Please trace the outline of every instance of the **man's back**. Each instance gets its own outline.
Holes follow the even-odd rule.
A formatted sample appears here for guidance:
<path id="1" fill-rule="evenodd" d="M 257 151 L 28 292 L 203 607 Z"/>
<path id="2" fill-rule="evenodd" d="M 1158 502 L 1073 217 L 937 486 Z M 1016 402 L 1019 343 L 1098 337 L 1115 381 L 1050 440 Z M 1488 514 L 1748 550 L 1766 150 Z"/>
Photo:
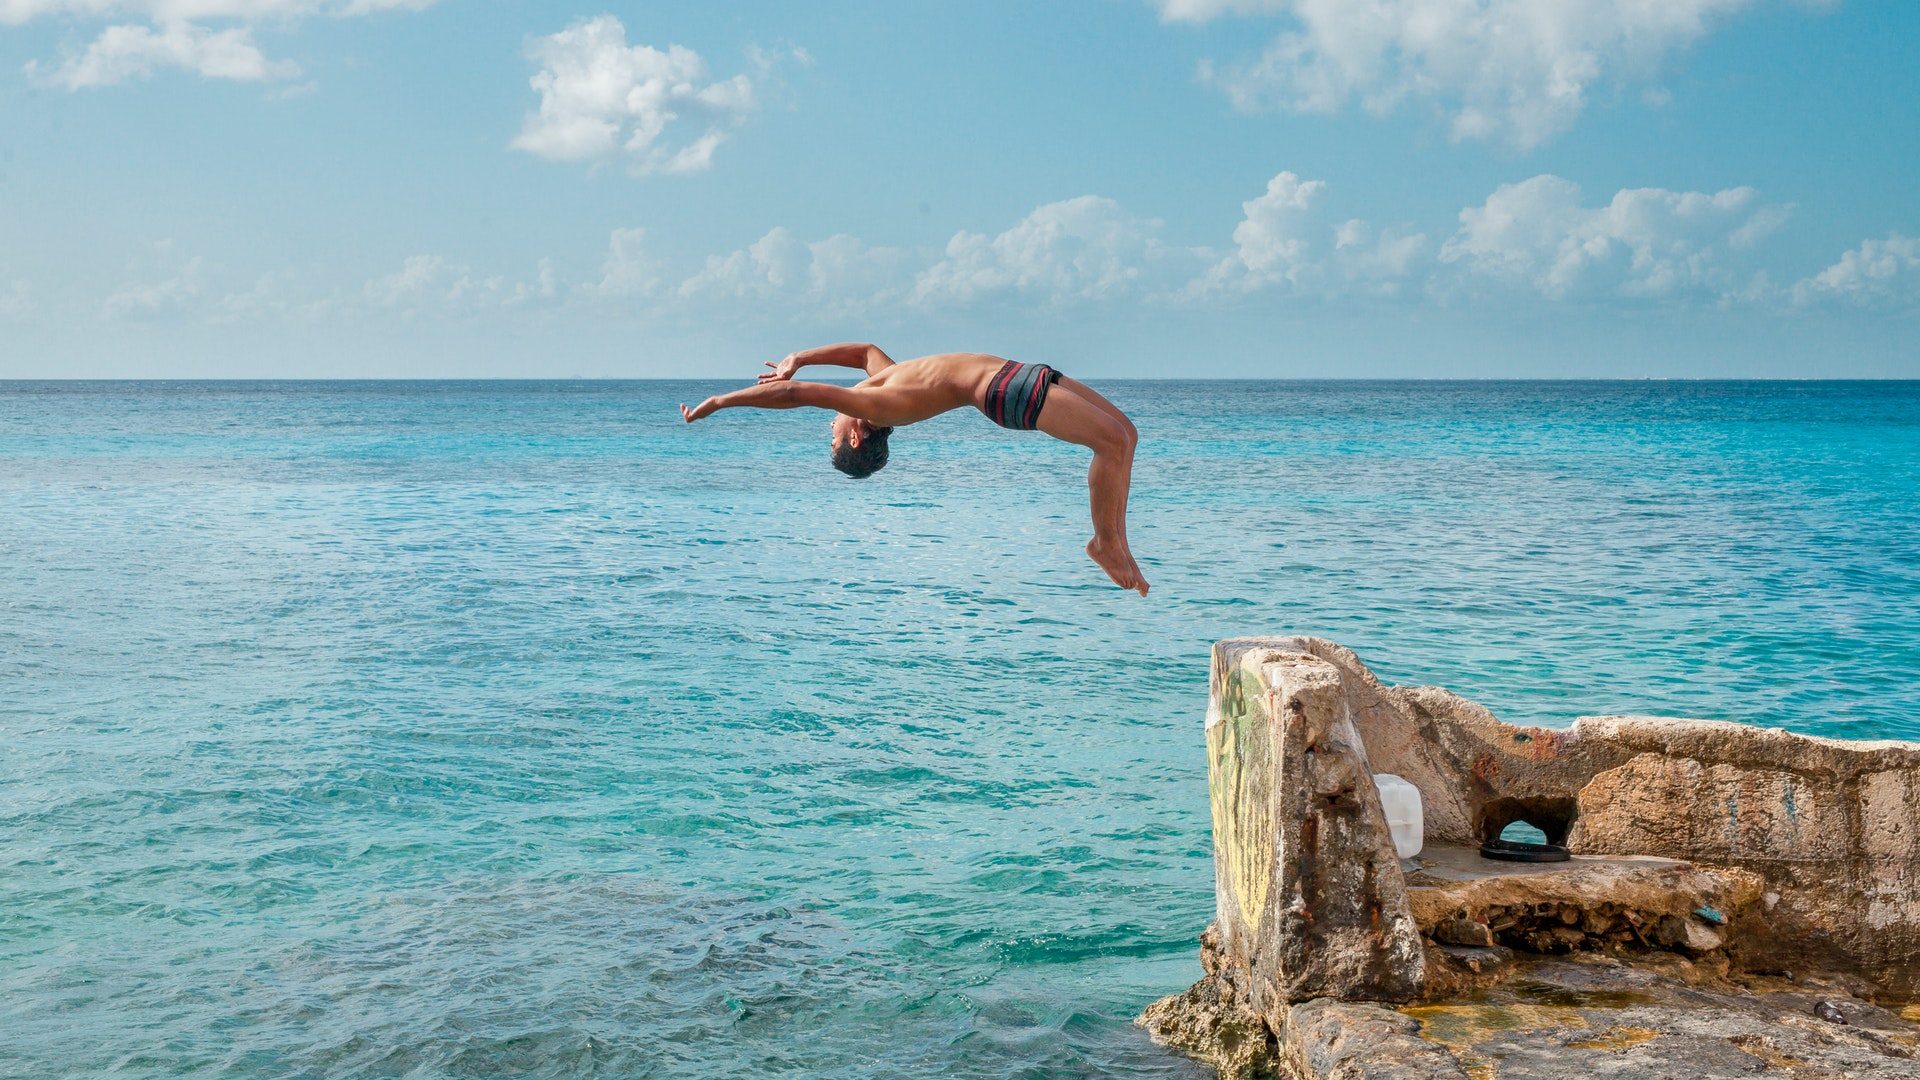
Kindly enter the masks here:
<path id="1" fill-rule="evenodd" d="M 898 363 L 880 370 L 858 384 L 860 388 L 893 391 L 913 404 L 906 410 L 924 417 L 969 405 L 979 406 L 984 400 L 987 384 L 1005 362 L 1002 358 L 978 353 L 948 353 L 932 355 Z"/>

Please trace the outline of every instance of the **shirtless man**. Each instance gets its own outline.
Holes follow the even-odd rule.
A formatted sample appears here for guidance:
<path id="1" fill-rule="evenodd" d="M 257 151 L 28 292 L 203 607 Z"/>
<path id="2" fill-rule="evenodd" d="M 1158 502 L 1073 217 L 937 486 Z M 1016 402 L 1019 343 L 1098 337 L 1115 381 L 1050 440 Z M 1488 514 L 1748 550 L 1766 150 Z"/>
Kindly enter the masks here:
<path id="1" fill-rule="evenodd" d="M 1147 594 L 1150 588 L 1128 548 L 1125 514 L 1137 433 L 1129 419 L 1097 392 L 1043 364 L 1023 364 L 976 352 L 940 354 L 897 363 L 872 344 L 847 342 L 792 353 L 760 375 L 758 385 L 707 399 L 694 407 L 681 406 L 683 418 L 690 423 L 727 407 L 776 409 L 815 407 L 832 410 L 832 461 L 837 468 L 855 478 L 867 477 L 886 464 L 891 431 L 970 404 L 1004 427 L 1017 430 L 1038 429 L 1058 439 L 1088 447 L 1094 452 L 1088 478 L 1094 535 L 1085 550 L 1118 586 Z M 796 372 L 814 364 L 864 369 L 868 377 L 853 387 L 792 380 Z"/>

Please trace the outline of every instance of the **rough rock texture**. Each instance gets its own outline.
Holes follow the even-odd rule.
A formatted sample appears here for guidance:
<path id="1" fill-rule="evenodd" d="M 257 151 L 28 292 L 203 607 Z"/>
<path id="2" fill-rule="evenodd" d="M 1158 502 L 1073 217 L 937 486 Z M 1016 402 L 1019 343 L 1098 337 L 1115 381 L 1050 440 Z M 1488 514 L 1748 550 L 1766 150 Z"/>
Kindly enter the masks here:
<path id="1" fill-rule="evenodd" d="M 1159 1042 L 1185 1051 L 1214 1067 L 1224 1080 L 1254 1080 L 1306 1078 L 1333 1080 L 1456 1080 L 1464 1075 L 1448 1048 L 1420 1037 L 1421 1021 L 1381 1004 L 1320 999 L 1276 1006 L 1266 1017 L 1254 1013 L 1224 980 L 1210 975 L 1182 994 L 1154 1003 L 1139 1020 Z"/>
<path id="2" fill-rule="evenodd" d="M 1592 953 L 1547 958 L 1497 948 L 1449 950 L 1486 955 L 1501 967 L 1497 984 L 1438 1000 L 1403 1006 L 1321 999 L 1280 1005 L 1261 1017 L 1213 972 L 1184 994 L 1155 1003 L 1140 1020 L 1160 1042 L 1189 1051 L 1216 1067 L 1225 1080 L 1279 1077 L 1297 1080 L 1587 1080 L 1594 1077 L 1709 1079 L 1762 1076 L 1825 1080 L 1920 1077 L 1920 1008 L 1888 1010 L 1854 994 L 1843 980 L 1742 975 L 1717 964 L 1656 952 L 1628 960 Z M 1216 973 L 1219 967 L 1210 938 L 1203 949 Z"/>
<path id="3" fill-rule="evenodd" d="M 1430 846 L 1418 858 L 1419 867 L 1407 876 L 1409 907 L 1422 932 L 1437 943 L 1460 946 L 1508 946 L 1541 954 L 1627 946 L 1674 948 L 1701 954 L 1726 946 L 1731 929 L 1762 927 L 1764 878 L 1747 870 L 1707 868 L 1675 860 L 1634 856 L 1576 856 L 1568 862 L 1539 864 L 1489 862 L 1473 848 Z"/>
<path id="4" fill-rule="evenodd" d="M 1282 1021 L 1279 1058 L 1285 1075 L 1340 1080 L 1456 1080 L 1464 1075 L 1450 1053 L 1421 1035 L 1419 1021 L 1379 1004 L 1318 999 L 1286 1007 Z"/>
<path id="5" fill-rule="evenodd" d="M 1696 1080 L 1760 1075 L 1809 1078 L 1920 1078 L 1920 1024 L 1838 990 L 1761 979 L 1746 987 L 1690 970 L 1669 973 L 1588 954 L 1570 959 L 1528 959 L 1500 989 L 1453 1001 L 1404 1007 L 1401 1013 L 1417 1020 L 1422 1038 L 1448 1049 L 1465 1075 L 1508 1080 L 1557 1080 L 1575 1077 L 1669 1077 Z M 1822 1001 L 1834 1007 L 1846 1023 L 1819 1019 L 1813 1010 Z"/>
<path id="6" fill-rule="evenodd" d="M 1849 743 L 1723 723 L 1608 717 L 1578 720 L 1573 732 L 1581 741 L 1604 742 L 1631 757 L 1585 781 L 1575 793 L 1576 815 L 1569 842 L 1579 850 L 1639 852 L 1749 869 L 1764 875 L 1780 900 L 1769 914 L 1771 933 L 1752 940 L 1751 965 L 1798 968 L 1811 964 L 1859 972 L 1899 997 L 1920 995 L 1920 772 L 1920 747 L 1895 742 Z"/>
<path id="7" fill-rule="evenodd" d="M 1343 675 L 1336 666 L 1308 654 L 1267 648 L 1264 643 L 1227 641 L 1215 647 L 1207 738 L 1215 842 L 1218 927 L 1224 976 L 1261 1016 L 1283 1004 L 1322 996 L 1410 1001 L 1421 986 L 1425 950 L 1407 905 L 1404 880 L 1358 735 L 1348 714 Z"/>
<path id="8" fill-rule="evenodd" d="M 1821 967 L 1865 976 L 1892 997 L 1920 997 L 1920 745 L 1895 742 L 1847 742 L 1721 722 L 1633 717 L 1583 717 L 1565 731 L 1504 725 L 1483 708 L 1438 687 L 1388 688 L 1349 650 L 1318 638 L 1235 639 L 1215 646 L 1216 685 L 1222 657 L 1242 658 L 1241 669 L 1256 677 L 1269 666 L 1301 671 L 1311 657 L 1337 670 L 1339 687 L 1306 699 L 1326 708 L 1329 722 L 1350 722 L 1370 771 L 1397 773 L 1423 793 L 1428 843 L 1476 845 L 1516 820 L 1527 820 L 1578 853 L 1655 856 L 1756 873 L 1765 880 L 1764 925 L 1747 927 L 1740 947 L 1742 962 L 1757 969 Z"/>
<path id="9" fill-rule="evenodd" d="M 1245 1001 L 1232 996 L 1231 988 L 1222 980 L 1210 976 L 1194 984 L 1186 992 L 1154 1002 L 1138 1020 L 1160 1044 L 1181 1050 L 1213 1067 L 1224 1080 L 1263 1080 L 1281 1075 L 1277 1039 L 1262 1017 L 1254 1013 Z"/>
<path id="10" fill-rule="evenodd" d="M 1566 731 L 1504 726 L 1481 707 L 1438 688 L 1386 688 L 1349 650 L 1316 638 L 1226 640 L 1215 646 L 1207 731 L 1219 921 L 1202 941 L 1206 979 L 1141 1018 L 1157 1037 L 1212 1061 L 1225 1075 L 1306 1077 L 1920 1076 L 1920 1008 L 1897 1014 L 1870 1005 L 1920 997 L 1920 745 L 1849 743 L 1723 723 L 1627 717 L 1582 718 Z M 1422 790 L 1429 848 L 1408 872 L 1395 857 L 1371 773 L 1398 773 Z M 1486 863 L 1472 849 L 1522 819 L 1576 851 L 1574 862 L 1544 865 Z"/>

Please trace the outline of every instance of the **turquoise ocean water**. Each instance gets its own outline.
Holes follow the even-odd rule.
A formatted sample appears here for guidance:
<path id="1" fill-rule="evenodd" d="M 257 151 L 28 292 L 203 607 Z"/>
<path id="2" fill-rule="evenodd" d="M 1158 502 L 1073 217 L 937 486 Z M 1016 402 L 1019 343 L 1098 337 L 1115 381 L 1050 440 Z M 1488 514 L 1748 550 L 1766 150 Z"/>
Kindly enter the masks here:
<path id="1" fill-rule="evenodd" d="M 1199 1073 L 1128 1026 L 1141 1006 L 1192 981 L 1212 891 L 1201 731 L 1208 643 L 1226 635 L 1310 630 L 1352 645 L 1392 681 L 1444 683 L 1518 722 L 1561 724 L 1580 713 L 1643 712 L 1719 717 L 1846 737 L 1920 738 L 1920 383 L 1116 383 L 1108 388 L 1144 433 L 1134 489 L 1134 547 L 1156 588 L 1148 601 L 1111 588 L 1079 551 L 1088 534 L 1080 452 L 959 414 L 900 432 L 889 469 L 862 483 L 831 471 L 821 414 L 729 412 L 687 429 L 672 408 L 720 388 L 709 384 L 552 382 L 371 384 L 0 384 L 0 1074 L 11 1076 L 1189 1077 Z"/>

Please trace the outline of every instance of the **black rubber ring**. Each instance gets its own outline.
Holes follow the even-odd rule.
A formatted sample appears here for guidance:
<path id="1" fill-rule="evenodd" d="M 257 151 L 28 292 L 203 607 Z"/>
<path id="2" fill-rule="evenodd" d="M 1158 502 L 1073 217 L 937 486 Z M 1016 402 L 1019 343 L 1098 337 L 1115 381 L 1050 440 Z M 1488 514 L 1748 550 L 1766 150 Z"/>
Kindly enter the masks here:
<path id="1" fill-rule="evenodd" d="M 1539 844 L 1495 839 L 1481 845 L 1480 853 L 1483 858 L 1502 861 L 1525 862 L 1561 862 L 1570 860 L 1570 854 L 1564 846 L 1550 844 Z"/>

